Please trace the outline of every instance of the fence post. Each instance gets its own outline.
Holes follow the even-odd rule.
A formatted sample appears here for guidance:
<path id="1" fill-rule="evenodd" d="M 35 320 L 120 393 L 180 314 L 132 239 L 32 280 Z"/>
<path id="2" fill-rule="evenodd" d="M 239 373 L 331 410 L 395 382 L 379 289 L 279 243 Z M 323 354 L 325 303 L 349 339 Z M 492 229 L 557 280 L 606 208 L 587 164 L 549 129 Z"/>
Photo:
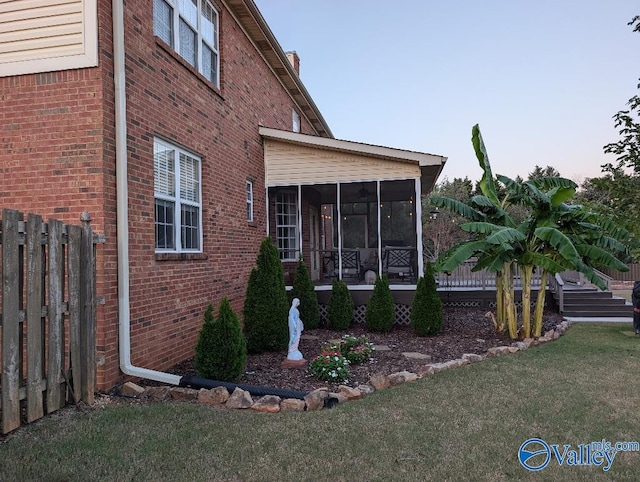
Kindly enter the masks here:
<path id="1" fill-rule="evenodd" d="M 82 383 L 81 398 L 90 405 L 94 402 L 94 396 L 96 376 L 95 352 L 96 348 L 95 305 L 94 253 L 93 234 L 91 226 L 91 215 L 85 210 L 80 219 L 82 223 L 81 262 L 82 322 L 80 326 L 81 352 L 85 368 L 82 372 Z"/>
<path id="2" fill-rule="evenodd" d="M 48 222 L 48 239 L 49 259 L 48 282 L 49 304 L 48 308 L 49 328 L 47 388 L 47 413 L 60 409 L 63 404 L 62 391 L 62 375 L 64 355 L 63 293 L 64 272 L 63 263 L 62 230 L 62 223 L 58 220 L 50 218 Z"/>
<path id="3" fill-rule="evenodd" d="M 20 423 L 19 385 L 20 375 L 20 324 L 19 319 L 20 301 L 20 275 L 18 259 L 19 255 L 18 225 L 19 219 L 19 214 L 16 210 L 3 209 L 2 216 L 2 261 L 3 265 L 2 276 L 2 316 L 2 431 L 6 433 L 19 427 Z"/>

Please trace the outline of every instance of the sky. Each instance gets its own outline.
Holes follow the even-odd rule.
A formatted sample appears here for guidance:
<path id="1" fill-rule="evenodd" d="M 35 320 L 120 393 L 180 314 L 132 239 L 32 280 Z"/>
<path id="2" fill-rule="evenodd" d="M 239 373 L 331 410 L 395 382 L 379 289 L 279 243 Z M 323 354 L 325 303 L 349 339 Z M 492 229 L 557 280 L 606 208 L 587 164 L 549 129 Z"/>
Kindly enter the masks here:
<path id="1" fill-rule="evenodd" d="M 439 155 L 449 157 L 439 180 L 469 177 L 476 181 L 483 175 L 470 142 L 472 125 L 479 124 L 494 174 L 526 178 L 535 166 L 553 166 L 564 176 L 580 183 L 586 178 L 602 176 L 601 165 L 615 162 L 615 156 L 603 153 L 603 146 L 620 139 L 612 118 L 637 91 L 640 74 L 640 35 L 626 24 L 640 12 L 638 0 L 395 0 L 254 0 L 284 51 L 296 51 L 300 59 L 300 77 L 336 138 Z"/>

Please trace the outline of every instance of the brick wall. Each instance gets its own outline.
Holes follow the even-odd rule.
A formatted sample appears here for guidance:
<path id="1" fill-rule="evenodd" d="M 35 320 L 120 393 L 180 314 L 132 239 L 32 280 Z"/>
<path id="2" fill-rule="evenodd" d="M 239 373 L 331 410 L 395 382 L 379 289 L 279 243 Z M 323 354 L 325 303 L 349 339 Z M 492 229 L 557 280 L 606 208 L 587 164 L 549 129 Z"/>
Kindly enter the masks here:
<path id="1" fill-rule="evenodd" d="M 125 11 L 127 100 L 131 340 L 132 364 L 161 371 L 192 355 L 203 312 L 209 302 L 217 306 L 224 295 L 230 298 L 233 308 L 241 315 L 248 276 L 266 232 L 263 149 L 258 125 L 290 130 L 293 102 L 231 15 L 220 6 L 221 89 L 215 88 L 153 35 L 151 1 L 128 0 Z M 84 209 L 92 212 L 94 229 L 107 235 L 107 243 L 101 246 L 98 261 L 98 293 L 105 296 L 106 305 L 98 307 L 98 388 L 106 389 L 123 380 L 118 367 L 118 342 L 114 98 L 110 2 L 99 2 L 99 67 L 94 68 L 0 79 L 0 128 L 2 133 L 0 205 L 76 222 Z M 182 261 L 154 254 L 153 136 L 163 137 L 202 157 L 203 255 Z M 246 222 L 245 181 L 250 178 L 254 186 L 254 222 Z M 313 133 L 310 124 L 302 118 L 302 132 Z"/>

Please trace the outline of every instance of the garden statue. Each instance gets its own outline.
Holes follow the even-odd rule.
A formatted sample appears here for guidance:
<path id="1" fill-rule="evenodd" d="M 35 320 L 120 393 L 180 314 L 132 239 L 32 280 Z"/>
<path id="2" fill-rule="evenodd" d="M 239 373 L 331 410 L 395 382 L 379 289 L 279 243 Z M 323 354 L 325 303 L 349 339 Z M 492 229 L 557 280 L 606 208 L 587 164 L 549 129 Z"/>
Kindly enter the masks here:
<path id="1" fill-rule="evenodd" d="M 290 309 L 288 318 L 289 336 L 288 355 L 286 359 L 296 361 L 303 360 L 303 354 L 298 350 L 301 334 L 304 329 L 303 323 L 300 317 L 298 307 L 301 301 L 297 298 L 294 298 Z"/>

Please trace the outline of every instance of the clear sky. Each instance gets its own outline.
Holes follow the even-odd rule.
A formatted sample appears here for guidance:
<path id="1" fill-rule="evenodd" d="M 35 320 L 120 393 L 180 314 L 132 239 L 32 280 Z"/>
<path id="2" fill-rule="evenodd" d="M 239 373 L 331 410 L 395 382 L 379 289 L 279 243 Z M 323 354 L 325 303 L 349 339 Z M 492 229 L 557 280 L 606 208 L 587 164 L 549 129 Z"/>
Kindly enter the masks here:
<path id="1" fill-rule="evenodd" d="M 479 123 L 494 173 L 526 178 L 535 165 L 555 167 L 564 176 L 581 183 L 585 178 L 601 176 L 601 164 L 615 161 L 615 156 L 603 154 L 603 145 L 619 140 L 612 118 L 637 91 L 640 74 L 640 35 L 626 24 L 640 12 L 639 0 L 398 0 L 254 0 L 285 51 L 295 50 L 301 59 L 300 76 L 336 138 L 448 156 L 442 176 L 480 179 L 481 172 L 470 141 L 472 125 Z"/>

